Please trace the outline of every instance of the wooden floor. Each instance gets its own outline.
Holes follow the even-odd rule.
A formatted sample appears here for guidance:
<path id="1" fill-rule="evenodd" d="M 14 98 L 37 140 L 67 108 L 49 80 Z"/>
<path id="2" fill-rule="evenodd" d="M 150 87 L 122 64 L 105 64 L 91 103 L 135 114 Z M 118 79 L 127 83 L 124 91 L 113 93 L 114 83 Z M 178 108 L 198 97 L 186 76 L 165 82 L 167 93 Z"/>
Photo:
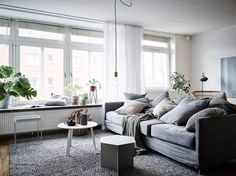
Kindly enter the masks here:
<path id="1" fill-rule="evenodd" d="M 0 141 L 0 176 L 9 176 L 9 156 L 8 143 L 5 141 Z"/>

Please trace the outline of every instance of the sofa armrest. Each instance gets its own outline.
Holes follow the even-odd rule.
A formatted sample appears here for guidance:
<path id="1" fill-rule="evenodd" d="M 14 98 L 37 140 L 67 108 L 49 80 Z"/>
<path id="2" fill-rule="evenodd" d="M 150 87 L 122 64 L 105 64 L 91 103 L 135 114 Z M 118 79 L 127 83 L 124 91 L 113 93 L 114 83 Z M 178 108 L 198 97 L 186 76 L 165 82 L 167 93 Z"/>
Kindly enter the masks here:
<path id="1" fill-rule="evenodd" d="M 232 115 L 228 115 L 223 117 L 217 117 L 213 118 L 208 117 L 200 118 L 197 122 L 195 128 L 196 126 L 196 150 L 198 154 L 198 161 L 199 169 L 205 169 L 209 167 L 217 165 L 222 163 L 236 158 L 236 114 Z"/>
<path id="2" fill-rule="evenodd" d="M 124 102 L 106 102 L 105 105 L 105 120 L 106 118 L 106 113 L 110 111 L 113 111 L 124 105 Z"/>

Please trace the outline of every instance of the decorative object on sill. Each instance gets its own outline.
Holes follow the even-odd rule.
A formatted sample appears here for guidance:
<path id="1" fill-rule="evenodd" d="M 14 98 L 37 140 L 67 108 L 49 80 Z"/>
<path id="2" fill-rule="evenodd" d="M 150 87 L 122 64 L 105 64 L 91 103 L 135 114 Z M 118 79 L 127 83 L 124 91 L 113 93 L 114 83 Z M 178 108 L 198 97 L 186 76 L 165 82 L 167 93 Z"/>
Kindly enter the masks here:
<path id="1" fill-rule="evenodd" d="M 92 79 L 88 80 L 87 86 L 88 84 L 90 87 L 90 91 L 89 95 L 90 99 L 90 104 L 92 104 L 94 102 L 95 105 L 97 102 L 97 84 L 99 87 L 99 89 L 101 89 L 101 85 L 98 80 Z"/>
<path id="2" fill-rule="evenodd" d="M 29 80 L 27 79 L 25 75 L 24 75 L 20 72 L 15 72 L 15 68 L 14 67 L 1 65 L 0 68 L 0 109 L 3 109 L 8 108 L 9 104 L 9 100 L 10 96 L 18 97 L 20 96 L 25 98 L 29 100 L 30 99 L 37 96 L 37 91 L 31 87 Z M 12 77 L 14 77 L 14 80 L 11 80 Z"/>
<path id="3" fill-rule="evenodd" d="M 56 95 L 52 93 L 51 96 L 51 98 L 46 101 L 44 105 L 47 106 L 63 106 L 70 105 L 71 103 L 70 99 L 68 97 L 59 95 Z"/>
<path id="4" fill-rule="evenodd" d="M 207 81 L 208 79 L 204 73 L 202 73 L 200 81 L 202 82 L 202 93 L 203 91 L 203 83 Z"/>
<path id="5" fill-rule="evenodd" d="M 81 91 L 82 93 L 83 88 L 77 84 L 69 83 L 71 84 L 68 84 L 65 88 L 65 90 L 69 92 L 72 96 L 72 104 L 75 105 L 79 105 L 79 101 Z"/>
<path id="6" fill-rule="evenodd" d="M 116 88 L 118 85 L 118 78 L 117 63 L 117 0 L 115 0 L 114 7 L 114 12 L 115 26 L 114 24 L 115 28 L 115 61 L 114 76 L 114 82 L 113 84 Z M 124 2 L 122 1 L 124 0 L 120 0 L 120 2 L 124 5 L 128 7 L 132 7 L 132 3 L 131 0 L 130 1 L 130 3 L 128 4 Z"/>
<path id="7" fill-rule="evenodd" d="M 89 94 L 85 93 L 81 95 L 82 99 L 81 101 L 81 105 L 85 105 L 88 104 L 88 95 Z"/>
<path id="8" fill-rule="evenodd" d="M 184 93 L 189 94 L 189 92 L 191 87 L 190 80 L 186 80 L 184 77 L 184 74 L 176 72 L 173 72 L 170 77 L 170 80 L 171 88 L 176 91 L 177 89 L 178 95 L 179 95 L 184 92 Z"/>

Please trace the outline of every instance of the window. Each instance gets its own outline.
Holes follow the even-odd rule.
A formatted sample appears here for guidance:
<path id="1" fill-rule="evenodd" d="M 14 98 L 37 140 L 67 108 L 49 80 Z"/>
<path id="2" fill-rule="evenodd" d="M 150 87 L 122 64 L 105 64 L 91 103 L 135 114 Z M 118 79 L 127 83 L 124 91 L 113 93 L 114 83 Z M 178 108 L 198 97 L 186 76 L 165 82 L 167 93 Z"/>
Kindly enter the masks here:
<path id="1" fill-rule="evenodd" d="M 43 47 L 21 46 L 20 49 L 20 71 L 24 73 L 31 81 L 33 87 L 38 91 L 38 95 L 37 98 L 40 99 L 48 99 L 52 93 L 63 95 L 64 80 L 63 77 L 64 72 L 63 55 L 63 49 L 49 48 Z M 53 55 L 53 57 L 57 58 L 57 63 L 56 61 L 53 65 L 48 62 L 48 57 L 52 55 Z M 53 74 L 54 78 L 51 77 Z"/>
<path id="2" fill-rule="evenodd" d="M 54 26 L 41 24 L 26 22 L 19 22 L 19 36 L 22 37 L 39 38 L 43 39 L 58 40 L 64 40 L 64 28 L 59 26 Z"/>
<path id="3" fill-rule="evenodd" d="M 4 44 L 0 44 L 0 52 L 1 54 L 0 65 L 9 65 L 9 45 Z"/>
<path id="4" fill-rule="evenodd" d="M 10 35 L 10 20 L 0 19 L 0 35 Z"/>
<path id="5" fill-rule="evenodd" d="M 144 35 L 143 46 L 143 57 L 144 69 L 144 73 L 146 88 L 168 88 L 169 86 L 169 81 L 170 65 L 170 61 L 169 56 L 170 58 L 169 49 L 169 38 L 165 38 L 159 37 L 154 36 Z"/>
<path id="6" fill-rule="evenodd" d="M 89 79 L 93 78 L 99 80 L 100 82 L 102 81 L 103 59 L 103 54 L 102 52 L 98 52 L 79 50 L 73 50 L 72 53 L 72 60 L 73 68 L 72 66 L 73 74 L 73 82 L 82 86 L 86 85 Z"/>
<path id="7" fill-rule="evenodd" d="M 72 76 L 73 74 L 72 82 L 81 86 L 85 86 L 88 81 L 88 80 L 93 78 L 102 82 L 103 76 L 103 43 L 103 32 L 76 29 L 72 29 L 72 34 L 71 39 L 73 43 L 72 56 Z"/>
<path id="8" fill-rule="evenodd" d="M 54 56 L 55 55 L 52 54 L 48 55 L 48 63 L 51 64 L 55 63 L 54 60 L 55 62 L 54 57 Z"/>
<path id="9" fill-rule="evenodd" d="M 67 26 L 48 24 L 44 24 L 40 22 L 36 22 L 11 19 L 12 20 L 4 19 L 0 19 L 0 50 L 1 56 L 0 61 L 0 65 L 10 65 L 16 67 L 17 71 L 21 71 L 29 80 L 33 88 L 37 89 L 38 95 L 32 101 L 48 99 L 51 95 L 51 93 L 62 95 L 69 93 L 65 89 L 66 85 L 72 82 L 77 83 L 84 88 L 89 79 L 94 78 L 102 82 L 103 66 L 103 32 L 85 29 L 77 29 Z M 24 104 L 25 99 L 20 98 L 19 101 L 14 99 L 14 103 Z"/>
<path id="10" fill-rule="evenodd" d="M 48 87 L 54 87 L 54 78 L 49 77 L 48 80 Z"/>
<path id="11" fill-rule="evenodd" d="M 99 31 L 84 30 L 80 29 L 72 29 L 71 32 L 72 33 L 71 37 L 71 41 L 74 42 L 86 43 L 97 44 L 103 44 L 103 33 Z"/>

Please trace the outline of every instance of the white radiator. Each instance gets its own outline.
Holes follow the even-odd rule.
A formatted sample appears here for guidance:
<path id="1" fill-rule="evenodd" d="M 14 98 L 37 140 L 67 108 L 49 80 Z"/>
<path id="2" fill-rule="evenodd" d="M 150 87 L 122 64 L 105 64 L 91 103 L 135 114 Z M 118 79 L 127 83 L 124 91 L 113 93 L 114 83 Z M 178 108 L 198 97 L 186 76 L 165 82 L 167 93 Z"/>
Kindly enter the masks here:
<path id="1" fill-rule="evenodd" d="M 49 130 L 58 129 L 56 124 L 58 124 L 65 121 L 70 116 L 73 111 L 78 110 L 78 107 L 77 109 L 73 109 L 55 110 L 44 110 L 38 111 L 18 112 L 14 112 L 0 113 L 0 135 L 11 134 L 15 133 L 14 132 L 14 119 L 16 115 L 22 115 L 20 116 L 36 114 L 42 116 L 43 130 Z M 37 129 L 37 122 L 35 121 L 25 121 L 27 122 L 23 122 L 17 123 L 17 132 L 29 132 L 33 131 Z M 87 108 L 90 114 L 92 115 L 93 121 L 97 122 L 102 125 L 103 117 L 103 111 L 101 107 L 94 107 L 92 108 Z"/>

